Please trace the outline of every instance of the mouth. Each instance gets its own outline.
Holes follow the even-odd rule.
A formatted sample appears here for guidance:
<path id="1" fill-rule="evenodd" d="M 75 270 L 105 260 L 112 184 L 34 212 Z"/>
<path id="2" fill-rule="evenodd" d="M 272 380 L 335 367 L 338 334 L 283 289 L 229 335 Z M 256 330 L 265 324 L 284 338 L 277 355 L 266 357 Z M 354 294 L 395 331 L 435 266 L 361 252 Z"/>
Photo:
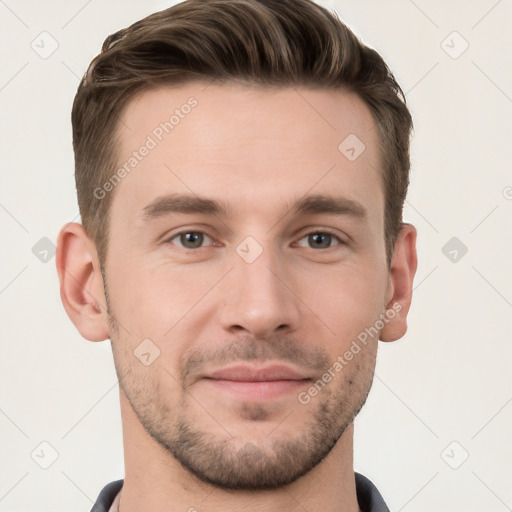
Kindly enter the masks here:
<path id="1" fill-rule="evenodd" d="M 287 366 L 281 365 L 270 365 L 259 367 L 248 365 L 237 365 L 214 371 L 203 377 L 204 381 L 219 391 L 229 393 L 245 400 L 255 400 L 259 401 L 277 398 L 295 391 L 296 392 L 302 387 L 311 382 L 311 378 Z"/>

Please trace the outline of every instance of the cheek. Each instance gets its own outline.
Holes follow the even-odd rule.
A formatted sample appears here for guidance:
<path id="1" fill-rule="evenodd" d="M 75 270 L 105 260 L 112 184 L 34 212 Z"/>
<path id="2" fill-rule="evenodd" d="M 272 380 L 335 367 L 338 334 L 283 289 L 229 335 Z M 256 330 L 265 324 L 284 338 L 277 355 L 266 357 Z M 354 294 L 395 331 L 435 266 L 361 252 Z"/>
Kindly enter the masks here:
<path id="1" fill-rule="evenodd" d="M 218 272 L 205 269 L 201 270 L 190 266 L 179 266 L 167 264 L 150 267 L 132 262 L 120 263 L 108 276 L 109 290 L 113 312 L 133 338 L 148 338 L 159 340 L 164 343 L 183 327 L 201 308 L 196 306 L 204 303 L 203 299 L 218 280 Z"/>
<path id="2" fill-rule="evenodd" d="M 119 321 L 131 335 L 132 340 L 153 339 L 164 347 L 172 340 L 173 351 L 179 351 L 185 348 L 178 345 L 187 341 L 177 334 L 191 328 L 194 320 L 201 319 L 200 323 L 213 329 L 219 326 L 214 316 L 221 301 L 227 298 L 210 292 L 218 284 L 219 278 L 230 265 L 208 264 L 180 265 L 162 261 L 144 262 L 142 257 L 124 257 L 117 253 L 107 273 L 113 311 Z M 377 265 L 375 261 L 362 261 L 354 258 L 353 262 L 345 261 L 339 264 L 323 265 L 310 263 L 297 265 L 294 261 L 285 262 L 284 277 L 294 291 L 293 295 L 283 291 L 301 312 L 301 323 L 295 327 L 313 338 L 335 357 L 363 331 L 373 325 L 382 311 L 386 293 L 387 275 L 384 267 Z"/>
<path id="3" fill-rule="evenodd" d="M 354 339 L 368 328 L 374 325 L 382 312 L 385 298 L 387 278 L 384 273 L 377 272 L 373 269 L 369 270 L 354 266 L 336 269 L 331 267 L 327 269 L 321 274 L 302 276 L 302 296 L 306 305 L 318 318 L 318 323 L 325 331 L 332 344 L 330 352 L 335 351 L 333 357 L 337 357 Z"/>
<path id="4" fill-rule="evenodd" d="M 188 289 L 183 282 L 171 278 L 164 279 L 155 272 L 143 271 L 141 267 L 130 269 L 128 265 L 123 267 L 119 264 L 118 269 L 112 271 L 108 281 L 110 301 L 113 314 L 121 326 L 116 335 L 111 338 L 118 375 L 124 376 L 123 385 L 126 392 L 136 405 L 142 415 L 146 410 L 149 418 L 151 409 L 156 404 L 162 410 L 157 414 L 164 414 L 169 404 L 175 404 L 180 396 L 179 374 L 175 362 L 178 356 L 186 347 L 187 339 L 183 332 L 187 313 L 191 308 L 190 301 L 182 291 Z M 148 394 L 155 396 L 155 404 L 151 405 L 146 403 Z"/>

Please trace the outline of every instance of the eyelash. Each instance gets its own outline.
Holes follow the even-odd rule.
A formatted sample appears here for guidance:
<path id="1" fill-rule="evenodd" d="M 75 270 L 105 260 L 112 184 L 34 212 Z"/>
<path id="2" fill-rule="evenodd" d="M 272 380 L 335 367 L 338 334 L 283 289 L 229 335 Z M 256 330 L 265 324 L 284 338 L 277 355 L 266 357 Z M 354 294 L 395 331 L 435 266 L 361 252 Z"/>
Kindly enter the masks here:
<path id="1" fill-rule="evenodd" d="M 332 246 L 325 248 L 319 248 L 326 250 L 338 246 L 346 245 L 346 242 L 337 235 L 328 230 L 315 230 L 307 233 L 302 236 L 297 242 L 299 242 L 304 239 L 311 235 L 326 235 L 330 236 L 338 242 L 338 243 Z M 171 237 L 165 240 L 164 243 L 172 243 L 172 240 L 186 234 L 198 234 L 203 235 L 207 237 L 213 241 L 213 238 L 201 231 L 185 230 L 175 234 Z M 193 251 L 197 251 L 200 249 L 204 249 L 208 246 L 203 246 L 196 248 L 190 248 L 179 246 L 186 250 Z M 310 249 L 319 250 L 312 247 L 306 247 Z"/>

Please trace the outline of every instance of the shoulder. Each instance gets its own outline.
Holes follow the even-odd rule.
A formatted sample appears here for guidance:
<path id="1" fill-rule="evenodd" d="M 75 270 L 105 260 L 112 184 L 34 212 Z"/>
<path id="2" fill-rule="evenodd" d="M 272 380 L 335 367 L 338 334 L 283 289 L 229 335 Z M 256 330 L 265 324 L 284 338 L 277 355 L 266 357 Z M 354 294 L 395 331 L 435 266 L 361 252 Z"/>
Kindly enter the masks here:
<path id="1" fill-rule="evenodd" d="M 92 512 L 108 512 L 116 496 L 119 492 L 124 484 L 124 480 L 122 479 L 120 480 L 114 481 L 106 485 L 101 491 L 91 511 Z"/>
<path id="2" fill-rule="evenodd" d="M 355 475 L 357 497 L 360 508 L 364 512 L 390 512 L 382 496 L 375 485 L 367 478 L 363 475 L 356 472 Z"/>

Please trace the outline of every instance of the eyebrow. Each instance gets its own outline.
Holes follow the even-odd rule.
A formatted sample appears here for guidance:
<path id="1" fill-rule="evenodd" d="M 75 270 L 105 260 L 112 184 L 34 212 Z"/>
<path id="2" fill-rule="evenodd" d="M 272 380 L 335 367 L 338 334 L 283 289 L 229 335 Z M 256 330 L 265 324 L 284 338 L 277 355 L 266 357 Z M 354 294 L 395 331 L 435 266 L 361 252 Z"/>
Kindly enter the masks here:
<path id="1" fill-rule="evenodd" d="M 201 214 L 224 216 L 230 216 L 230 210 L 226 204 L 221 201 L 190 195 L 179 194 L 174 194 L 159 197 L 143 208 L 142 220 L 149 221 L 162 217 L 172 213 Z"/>
<path id="2" fill-rule="evenodd" d="M 213 215 L 226 218 L 234 216 L 231 208 L 222 201 L 185 194 L 174 194 L 159 197 L 142 209 L 142 219 L 147 222 L 175 213 L 188 214 L 200 214 Z M 295 215 L 306 214 L 326 214 L 345 215 L 360 219 L 364 219 L 367 215 L 367 210 L 359 202 L 343 197 L 337 197 L 317 194 L 305 197 L 295 203 L 288 211 L 292 211 Z"/>
<path id="3" fill-rule="evenodd" d="M 327 214 L 346 215 L 361 219 L 364 219 L 367 215 L 367 210 L 363 205 L 356 201 L 343 197 L 336 197 L 325 195 L 312 195 L 304 198 L 297 202 L 293 208 L 294 214 Z"/>

